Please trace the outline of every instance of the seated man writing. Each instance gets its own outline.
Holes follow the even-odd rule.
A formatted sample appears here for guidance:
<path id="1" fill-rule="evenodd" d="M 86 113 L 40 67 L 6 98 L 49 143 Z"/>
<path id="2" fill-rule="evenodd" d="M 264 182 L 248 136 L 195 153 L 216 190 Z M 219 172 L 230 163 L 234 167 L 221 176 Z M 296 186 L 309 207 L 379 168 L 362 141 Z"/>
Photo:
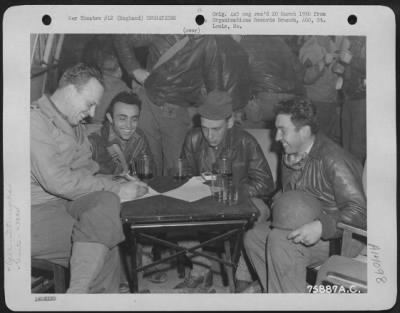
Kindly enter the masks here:
<path id="1" fill-rule="evenodd" d="M 217 161 L 223 154 L 231 160 L 233 181 L 238 183 L 240 192 L 243 196 L 254 197 L 270 195 L 274 189 L 273 178 L 269 166 L 259 145 L 251 135 L 240 128 L 234 125 L 232 114 L 232 99 L 226 92 L 215 90 L 208 94 L 204 102 L 198 111 L 201 118 L 201 128 L 191 130 L 187 135 L 182 150 L 182 158 L 186 160 L 191 172 L 197 176 L 204 172 L 209 172 L 215 170 Z M 212 283 L 212 273 L 210 269 L 210 261 L 206 258 L 197 256 L 192 258 L 193 267 L 188 277 L 181 283 L 175 287 L 176 289 L 195 290 L 203 291 L 205 287 L 210 287 Z M 251 280 L 243 256 L 241 258 L 236 276 L 240 280 Z M 268 207 L 258 198 L 260 214 L 259 223 L 265 224 Z M 180 243 L 186 246 L 192 246 L 196 244 L 192 242 Z M 245 237 L 252 233 L 253 229 L 247 232 Z M 250 256 L 251 261 L 257 266 L 255 260 Z M 252 244 L 245 239 L 245 249 L 247 243 Z"/>
<path id="2" fill-rule="evenodd" d="M 59 82 L 58 87 L 52 95 L 45 95 L 31 105 L 31 253 L 32 257 L 45 259 L 66 266 L 70 263 L 71 278 L 67 293 L 118 293 L 120 281 L 120 260 L 117 245 L 124 240 L 124 236 L 120 219 L 120 200 L 132 200 L 147 193 L 147 185 L 137 180 L 118 182 L 106 175 L 97 175 L 100 166 L 92 159 L 91 147 L 82 120 L 94 114 L 95 108 L 102 96 L 104 89 L 101 75 L 98 71 L 83 64 L 79 64 L 66 70 Z"/>
<path id="3" fill-rule="evenodd" d="M 341 221 L 366 230 L 366 199 L 362 182 L 362 167 L 359 161 L 346 151 L 318 131 L 315 106 L 309 101 L 301 98 L 295 98 L 281 103 L 276 109 L 276 140 L 281 142 L 284 152 L 282 163 L 282 193 L 280 197 L 285 197 L 286 201 L 281 201 L 278 195 L 276 202 L 284 206 L 274 205 L 272 226 L 277 225 L 269 234 L 266 245 L 268 265 L 268 293 L 294 293 L 307 292 L 306 273 L 306 267 L 313 263 L 326 260 L 329 255 L 329 240 L 340 236 L 341 232 L 337 227 L 337 223 Z M 293 217 L 297 217 L 300 202 L 304 203 L 305 197 L 313 197 L 315 201 L 307 200 L 310 212 L 304 211 L 304 215 L 314 216 L 301 225 L 294 226 Z M 361 243 L 354 241 L 354 256 L 363 248 Z M 280 215 L 277 210 L 285 210 L 285 218 L 282 223 L 275 220 Z M 316 199 L 320 204 L 320 208 L 315 216 Z M 295 197 L 293 191 L 299 192 Z M 305 210 L 303 204 L 301 210 Z"/>

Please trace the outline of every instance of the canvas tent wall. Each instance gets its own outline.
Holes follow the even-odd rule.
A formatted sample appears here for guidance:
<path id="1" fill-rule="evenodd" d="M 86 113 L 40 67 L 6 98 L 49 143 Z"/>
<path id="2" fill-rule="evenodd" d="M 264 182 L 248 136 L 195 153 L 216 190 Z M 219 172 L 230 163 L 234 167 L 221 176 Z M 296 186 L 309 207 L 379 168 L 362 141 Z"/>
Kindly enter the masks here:
<path id="1" fill-rule="evenodd" d="M 30 43 L 31 77 L 31 89 L 30 91 L 31 101 L 38 99 L 43 93 L 50 92 L 55 88 L 58 76 L 58 64 L 64 39 L 64 35 L 60 34 L 31 34 Z"/>

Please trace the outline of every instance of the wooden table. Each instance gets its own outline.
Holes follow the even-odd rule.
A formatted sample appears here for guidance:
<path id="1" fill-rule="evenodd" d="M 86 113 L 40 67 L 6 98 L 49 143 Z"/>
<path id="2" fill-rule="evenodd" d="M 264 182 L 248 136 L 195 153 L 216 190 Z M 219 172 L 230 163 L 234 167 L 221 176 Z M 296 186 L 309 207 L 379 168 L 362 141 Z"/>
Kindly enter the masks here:
<path id="1" fill-rule="evenodd" d="M 130 284 L 131 292 L 138 292 L 138 273 L 150 267 L 170 260 L 180 255 L 189 253 L 193 256 L 200 255 L 216 261 L 228 267 L 228 280 L 231 293 L 235 291 L 234 271 L 236 269 L 244 232 L 257 218 L 259 214 L 258 210 L 252 205 L 249 199 L 239 197 L 238 203 L 230 206 L 219 203 L 212 197 L 207 197 L 194 202 L 189 202 L 161 195 L 122 203 L 121 215 L 131 257 L 132 274 L 130 278 Z M 136 259 L 138 244 L 142 240 L 171 248 L 177 252 L 145 266 L 138 266 Z M 198 231 L 210 233 L 210 238 L 196 246 L 187 249 L 167 240 L 161 235 L 174 230 L 193 232 Z M 176 188 L 186 181 L 177 181 L 170 177 L 156 177 L 148 182 L 151 187 L 161 193 Z M 219 242 L 223 244 L 225 253 L 222 259 L 197 250 L 202 247 Z M 234 245 L 231 251 L 231 238 Z"/>

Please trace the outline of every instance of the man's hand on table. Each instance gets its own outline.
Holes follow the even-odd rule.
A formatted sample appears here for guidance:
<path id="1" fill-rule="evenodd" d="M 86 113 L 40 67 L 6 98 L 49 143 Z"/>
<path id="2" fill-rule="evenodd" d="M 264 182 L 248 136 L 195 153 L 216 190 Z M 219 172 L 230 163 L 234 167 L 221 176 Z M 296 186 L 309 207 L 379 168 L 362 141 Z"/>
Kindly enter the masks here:
<path id="1" fill-rule="evenodd" d="M 120 173 L 122 174 L 115 175 L 111 178 L 115 181 L 120 182 L 118 183 L 123 183 L 131 181 L 140 181 L 138 177 L 136 176 L 131 176 L 130 174 L 126 173 Z"/>
<path id="2" fill-rule="evenodd" d="M 141 197 L 147 193 L 148 191 L 148 185 L 134 177 L 130 176 L 133 179 L 128 181 L 120 183 L 120 188 L 119 195 L 121 202 L 134 200 L 135 199 Z"/>
<path id="3" fill-rule="evenodd" d="M 141 182 L 141 180 L 136 176 L 132 176 L 129 174 L 125 174 L 124 177 L 127 181 L 132 181 Z"/>

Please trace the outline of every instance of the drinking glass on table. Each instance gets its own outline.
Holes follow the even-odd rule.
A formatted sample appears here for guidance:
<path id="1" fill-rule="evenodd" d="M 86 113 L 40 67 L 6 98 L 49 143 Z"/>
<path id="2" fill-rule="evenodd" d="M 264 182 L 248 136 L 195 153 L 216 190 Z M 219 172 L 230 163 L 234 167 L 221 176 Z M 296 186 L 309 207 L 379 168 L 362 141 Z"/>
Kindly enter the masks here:
<path id="1" fill-rule="evenodd" d="M 136 166 L 136 172 L 139 178 L 143 180 L 147 179 L 151 179 L 153 177 L 152 170 L 152 158 L 148 155 L 145 154 L 143 155 L 137 159 Z"/>
<path id="2" fill-rule="evenodd" d="M 217 172 L 220 174 L 230 176 L 232 175 L 232 163 L 230 158 L 226 156 L 222 156 L 222 157 L 218 159 L 217 164 Z"/>
<path id="3" fill-rule="evenodd" d="M 238 190 L 237 186 L 233 183 L 231 178 L 227 175 L 218 173 L 218 174 L 213 175 L 213 179 L 211 181 L 211 192 L 213 196 L 218 202 L 223 203 L 229 205 L 235 205 L 238 201 Z"/>
<path id="4" fill-rule="evenodd" d="M 239 195 L 238 190 L 238 186 L 235 184 L 231 182 L 228 186 L 228 194 L 227 196 L 228 200 L 228 204 L 231 205 L 237 204 L 238 202 Z"/>
<path id="5" fill-rule="evenodd" d="M 182 180 L 186 179 L 186 163 L 184 159 L 182 158 L 178 158 L 174 167 L 172 170 L 174 179 L 178 180 Z"/>

